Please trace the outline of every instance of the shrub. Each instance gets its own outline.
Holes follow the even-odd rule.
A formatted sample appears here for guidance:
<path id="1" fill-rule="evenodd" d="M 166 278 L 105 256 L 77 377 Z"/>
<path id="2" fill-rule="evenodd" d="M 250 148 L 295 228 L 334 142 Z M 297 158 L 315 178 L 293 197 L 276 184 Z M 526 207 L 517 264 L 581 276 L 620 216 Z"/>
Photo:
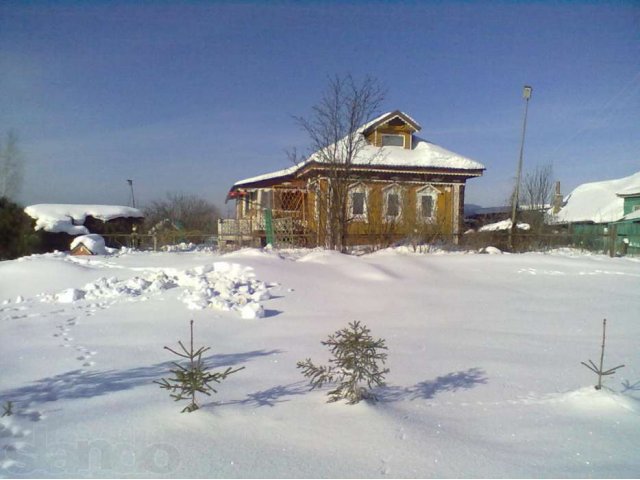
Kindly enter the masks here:
<path id="1" fill-rule="evenodd" d="M 371 387 L 384 385 L 384 376 L 390 370 L 380 368 L 379 363 L 384 364 L 388 355 L 379 350 L 387 350 L 384 339 L 374 340 L 370 335 L 370 330 L 358 321 L 350 323 L 348 327 L 337 331 L 321 344 L 329 347 L 332 357 L 327 366 L 316 366 L 309 358 L 297 364 L 305 377 L 309 378 L 312 389 L 320 388 L 326 383 L 337 383 L 336 387 L 328 393 L 329 398 L 328 402 L 334 402 L 341 399 L 346 399 L 349 404 L 354 404 L 364 399 L 376 400 L 376 396 L 371 393 Z"/>
<path id="2" fill-rule="evenodd" d="M 0 260 L 6 260 L 15 258 L 33 253 L 36 249 L 37 245 L 37 236 L 33 230 L 32 220 L 23 210 L 19 205 L 11 201 L 5 197 L 0 197 Z"/>
<path id="3" fill-rule="evenodd" d="M 170 392 L 170 396 L 176 401 L 187 400 L 191 402 L 180 413 L 192 412 L 200 408 L 195 399 L 197 392 L 210 396 L 211 392 L 218 393 L 210 384 L 214 382 L 219 383 L 230 375 L 244 369 L 245 367 L 233 369 L 229 367 L 223 372 L 209 372 L 202 359 L 202 355 L 211 347 L 201 347 L 194 351 L 193 342 L 193 320 L 190 320 L 190 346 L 188 350 L 181 341 L 177 342 L 182 349 L 182 353 L 165 346 L 167 350 L 180 357 L 188 360 L 188 365 L 184 366 L 174 362 L 175 367 L 172 371 L 173 377 L 154 382 Z"/>

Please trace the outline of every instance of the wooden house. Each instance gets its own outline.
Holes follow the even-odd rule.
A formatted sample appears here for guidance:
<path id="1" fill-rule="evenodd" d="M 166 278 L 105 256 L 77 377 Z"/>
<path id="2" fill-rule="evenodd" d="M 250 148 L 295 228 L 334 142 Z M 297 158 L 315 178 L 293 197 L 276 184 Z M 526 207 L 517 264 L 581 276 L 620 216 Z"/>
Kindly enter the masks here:
<path id="1" fill-rule="evenodd" d="M 465 183 L 468 179 L 481 176 L 484 170 L 482 164 L 454 153 L 417 136 L 422 127 L 408 115 L 398 110 L 384 114 L 360 127 L 354 134 L 361 144 L 357 154 L 348 165 L 328 162 L 320 150 L 299 164 L 286 169 L 238 181 L 230 189 L 227 199 L 236 201 L 236 219 L 220 221 L 218 232 L 221 244 L 238 243 L 248 244 L 285 243 L 325 246 L 330 235 L 329 211 L 332 207 L 329 192 L 336 181 L 335 172 L 340 169 L 347 178 L 348 245 L 390 243 L 410 236 L 443 235 L 456 242 L 462 231 Z M 342 145 L 338 142 L 327 147 L 339 149 Z"/>
<path id="2" fill-rule="evenodd" d="M 553 224 L 565 226 L 568 233 L 574 237 L 574 244 L 603 251 L 640 254 L 640 171 L 629 176 L 618 179 L 586 183 L 577 187 L 568 195 L 560 209 L 551 218 Z"/>
<path id="3" fill-rule="evenodd" d="M 139 210 L 131 207 L 111 205 L 59 204 L 38 204 L 26 207 L 24 211 L 33 219 L 34 229 L 40 237 L 40 252 L 50 252 L 55 250 L 66 251 L 74 237 L 91 233 L 102 235 L 106 237 L 107 246 L 116 248 L 121 246 L 117 241 L 110 239 L 108 235 L 121 234 L 129 234 L 144 221 L 143 213 Z"/>

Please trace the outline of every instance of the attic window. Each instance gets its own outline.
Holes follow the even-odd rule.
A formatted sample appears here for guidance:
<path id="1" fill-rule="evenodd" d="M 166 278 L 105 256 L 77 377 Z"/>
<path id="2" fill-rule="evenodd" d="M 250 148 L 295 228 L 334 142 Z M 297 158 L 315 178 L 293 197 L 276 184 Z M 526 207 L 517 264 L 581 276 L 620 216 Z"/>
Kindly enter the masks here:
<path id="1" fill-rule="evenodd" d="M 382 134 L 381 142 L 381 146 L 395 146 L 404 147 L 404 135 Z"/>

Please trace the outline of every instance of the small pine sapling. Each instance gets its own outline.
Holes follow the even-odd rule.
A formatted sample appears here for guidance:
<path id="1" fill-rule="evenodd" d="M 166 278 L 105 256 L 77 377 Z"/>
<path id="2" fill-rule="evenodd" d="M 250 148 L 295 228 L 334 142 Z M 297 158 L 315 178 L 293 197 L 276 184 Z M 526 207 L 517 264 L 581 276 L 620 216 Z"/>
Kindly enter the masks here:
<path id="1" fill-rule="evenodd" d="M 606 319 L 603 319 L 603 329 L 601 349 L 601 354 L 599 367 L 595 365 L 593 361 L 588 360 L 589 364 L 582 362 L 580 363 L 598 375 L 598 382 L 594 389 L 599 390 L 602 388 L 602 377 L 605 376 L 612 375 L 617 370 L 625 366 L 626 365 L 620 365 L 607 370 L 603 370 L 603 365 L 605 348 L 606 328 Z"/>
<path id="2" fill-rule="evenodd" d="M 196 401 L 196 392 L 210 396 L 211 392 L 218 393 L 209 383 L 220 383 L 230 375 L 244 369 L 244 366 L 236 369 L 228 368 L 222 372 L 212 372 L 208 371 L 201 357 L 211 347 L 201 347 L 194 351 L 193 330 L 193 320 L 190 320 L 190 345 L 188 350 L 180 340 L 178 343 L 183 352 L 176 351 L 165 345 L 165 349 L 189 361 L 185 367 L 174 361 L 175 368 L 171 370 L 173 377 L 154 382 L 170 392 L 170 396 L 176 401 L 187 400 L 191 402 L 180 413 L 192 412 L 200 408 Z"/>
<path id="3" fill-rule="evenodd" d="M 10 416 L 13 415 L 13 402 L 11 401 L 7 401 L 3 406 L 3 412 L 1 416 L 0 417 Z"/>
<path id="4" fill-rule="evenodd" d="M 371 387 L 384 385 L 384 377 L 390 370 L 381 369 L 379 365 L 385 363 L 387 354 L 380 350 L 387 350 L 384 339 L 374 340 L 370 335 L 370 330 L 359 321 L 351 322 L 348 327 L 337 331 L 320 344 L 330 347 L 331 357 L 327 366 L 318 366 L 313 363 L 310 358 L 297 363 L 297 368 L 301 369 L 304 376 L 310 379 L 311 389 L 320 388 L 326 383 L 337 383 L 336 387 L 327 394 L 331 403 L 345 398 L 349 404 L 355 404 L 363 399 L 376 400 L 375 395 L 371 393 Z"/>

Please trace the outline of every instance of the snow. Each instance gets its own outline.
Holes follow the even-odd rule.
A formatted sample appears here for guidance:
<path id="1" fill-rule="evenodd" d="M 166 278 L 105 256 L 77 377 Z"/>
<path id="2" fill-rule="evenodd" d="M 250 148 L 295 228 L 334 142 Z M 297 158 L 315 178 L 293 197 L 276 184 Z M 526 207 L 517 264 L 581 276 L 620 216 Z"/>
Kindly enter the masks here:
<path id="1" fill-rule="evenodd" d="M 620 220 L 623 216 L 624 199 L 617 194 L 628 194 L 640 190 L 640 171 L 630 176 L 619 179 L 598 182 L 586 183 L 579 186 L 570 193 L 565 200 L 566 204 L 555 216 L 554 222 L 558 223 L 581 222 L 606 223 Z"/>
<path id="2" fill-rule="evenodd" d="M 501 221 L 494 223 L 485 225 L 477 230 L 480 232 L 493 231 L 499 231 L 510 230 L 513 224 L 510 218 L 506 220 Z M 517 229 L 524 230 L 530 230 L 530 225 L 526 223 L 520 222 L 517 225 Z"/>
<path id="3" fill-rule="evenodd" d="M 82 235 L 90 233 L 87 228 L 83 225 L 87 216 L 91 216 L 105 222 L 116 218 L 125 217 L 141 218 L 143 215 L 141 211 L 137 209 L 124 206 L 102 205 L 60 204 L 38 204 L 26 207 L 24 211 L 36 221 L 35 230 L 43 230 L 48 232 L 57 233 L 63 232 L 72 235 Z"/>
<path id="4" fill-rule="evenodd" d="M 108 254 L 104 239 L 103 237 L 97 234 L 88 234 L 86 235 L 81 235 L 74 238 L 70 245 L 70 249 L 72 250 L 81 244 L 88 248 L 93 254 L 100 255 L 104 255 Z"/>
<path id="5" fill-rule="evenodd" d="M 16 414 L 0 419 L 0 477 L 166 477 L 269 478 L 384 477 L 635 477 L 640 470 L 640 365 L 638 361 L 640 260 L 632 258 L 615 258 L 565 249 L 543 254 L 482 255 L 470 253 L 418 254 L 407 248 L 385 250 L 357 257 L 319 250 L 245 250 L 223 255 L 201 251 L 149 252 L 122 251 L 110 256 L 74 257 L 58 253 L 0 262 L 0 405 L 12 400 Z M 375 338 L 384 337 L 389 348 L 387 386 L 377 389 L 379 403 L 326 403 L 328 388 L 311 392 L 295 363 L 306 358 L 325 364 L 329 354 L 320 341 L 355 319 L 367 325 Z M 204 359 L 212 369 L 247 366 L 223 382 L 212 397 L 200 396 L 202 409 L 188 414 L 152 381 L 168 376 L 174 356 L 162 347 L 188 341 L 190 319 L 195 323 L 195 345 L 211 346 Z M 595 391 L 596 377 L 579 362 L 600 357 L 602 318 L 608 319 L 605 366 L 627 365 L 605 380 L 605 389 Z"/>
<path id="6" fill-rule="evenodd" d="M 623 219 L 626 220 L 636 220 L 640 219 L 640 210 L 636 210 L 636 211 L 631 212 L 624 216 Z"/>
<path id="7" fill-rule="evenodd" d="M 367 144 L 361 149 L 353 160 L 353 166 L 397 167 L 440 168 L 466 170 L 478 170 L 486 168 L 481 163 L 455 153 L 435 144 L 414 135 L 412 149 L 390 146 L 378 147 Z M 234 186 L 240 186 L 259 181 L 282 177 L 295 173 L 310 163 L 316 162 L 323 163 L 323 157 L 316 152 L 303 162 L 297 165 L 281 170 L 241 180 L 235 183 Z M 359 135 L 370 125 L 393 112 L 388 112 L 364 125 L 358 131 Z M 338 149 L 344 143 L 344 139 L 338 142 Z M 329 149 L 335 148 L 331 145 Z"/>

